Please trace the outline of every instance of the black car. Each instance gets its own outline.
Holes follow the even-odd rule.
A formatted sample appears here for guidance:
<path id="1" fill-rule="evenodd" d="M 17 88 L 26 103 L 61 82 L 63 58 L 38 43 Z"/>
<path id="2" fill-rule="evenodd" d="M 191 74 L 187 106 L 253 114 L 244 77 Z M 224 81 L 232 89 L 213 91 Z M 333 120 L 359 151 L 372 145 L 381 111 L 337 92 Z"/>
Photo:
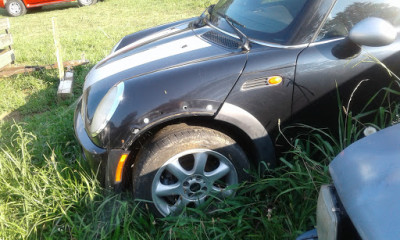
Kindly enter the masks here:
<path id="1" fill-rule="evenodd" d="M 400 45 L 396 27 L 400 27 L 400 3 L 395 0 L 221 0 L 215 5 L 209 7 L 201 16 L 141 31 L 124 37 L 114 48 L 111 54 L 97 64 L 86 77 L 82 96 L 78 104 L 75 116 L 75 132 L 86 158 L 99 176 L 101 182 L 108 188 L 119 189 L 129 183 L 136 198 L 152 201 L 151 209 L 158 215 L 165 216 L 179 213 L 186 207 L 194 207 L 213 196 L 220 198 L 234 194 L 230 186 L 247 180 L 249 166 L 263 163 L 272 167 L 275 161 L 274 144 L 274 134 L 279 122 L 285 123 L 305 117 L 319 121 L 337 111 L 337 91 L 345 101 L 360 81 L 370 79 L 360 87 L 351 102 L 356 108 L 358 99 L 367 100 L 390 81 L 387 71 L 376 62 L 366 61 L 369 55 L 375 56 L 396 74 L 400 73 L 399 55 Z"/>

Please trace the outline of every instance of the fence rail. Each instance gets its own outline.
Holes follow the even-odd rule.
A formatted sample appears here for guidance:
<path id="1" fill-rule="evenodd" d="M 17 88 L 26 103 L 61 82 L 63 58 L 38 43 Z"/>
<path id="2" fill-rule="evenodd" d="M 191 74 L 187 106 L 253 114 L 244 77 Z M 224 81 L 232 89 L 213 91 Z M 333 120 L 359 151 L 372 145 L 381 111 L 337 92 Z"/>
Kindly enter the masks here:
<path id="1" fill-rule="evenodd" d="M 14 51 L 12 48 L 13 41 L 12 36 L 9 31 L 10 27 L 10 23 L 8 18 L 3 18 L 1 19 L 0 20 L 0 69 L 10 64 L 14 63 L 15 59 L 15 56 Z"/>

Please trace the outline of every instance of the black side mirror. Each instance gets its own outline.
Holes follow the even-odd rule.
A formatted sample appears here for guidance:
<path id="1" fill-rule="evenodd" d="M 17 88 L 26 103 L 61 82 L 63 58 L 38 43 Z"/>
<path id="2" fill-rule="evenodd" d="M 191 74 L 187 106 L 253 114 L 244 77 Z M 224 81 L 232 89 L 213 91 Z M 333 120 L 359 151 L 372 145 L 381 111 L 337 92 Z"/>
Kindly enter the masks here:
<path id="1" fill-rule="evenodd" d="M 349 34 L 349 39 L 356 44 L 360 46 L 371 46 L 376 47 L 385 46 L 390 44 L 394 42 L 397 36 L 397 32 L 395 28 L 388 22 L 379 18 L 371 17 L 363 20 L 356 24 L 351 30 Z"/>
<path id="2" fill-rule="evenodd" d="M 390 44 L 394 42 L 397 36 L 397 31 L 391 24 L 384 20 L 379 18 L 371 17 L 363 20 L 356 24 L 351 30 L 348 37 L 346 38 L 331 50 L 334 56 L 340 59 L 344 59 L 356 56 L 361 52 L 361 46 L 369 46 L 376 47 L 385 46 Z"/>

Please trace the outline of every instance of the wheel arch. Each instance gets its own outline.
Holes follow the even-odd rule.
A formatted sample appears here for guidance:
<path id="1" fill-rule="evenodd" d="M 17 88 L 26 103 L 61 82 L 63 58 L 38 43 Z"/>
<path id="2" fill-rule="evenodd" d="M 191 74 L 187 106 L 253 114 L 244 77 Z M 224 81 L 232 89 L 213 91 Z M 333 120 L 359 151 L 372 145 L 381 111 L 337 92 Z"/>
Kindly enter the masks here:
<path id="1" fill-rule="evenodd" d="M 214 116 L 182 116 L 184 117 L 170 119 L 153 125 L 141 134 L 128 148 L 131 149 L 130 164 L 127 166 L 133 166 L 137 154 L 142 146 L 157 133 L 168 126 L 172 125 L 183 124 L 206 127 L 219 131 L 220 131 L 234 139 L 243 149 L 251 162 L 256 166 L 261 167 L 261 172 L 265 170 L 263 162 L 270 168 L 275 167 L 275 154 L 273 142 L 263 125 L 252 115 L 243 109 L 228 103 L 224 103 L 218 113 Z"/>
<path id="2" fill-rule="evenodd" d="M 25 6 L 26 8 L 27 5 L 26 0 L 21 0 L 21 1 Z M 2 0 L 2 1 L 5 7 L 6 3 L 10 0 Z"/>
<path id="3" fill-rule="evenodd" d="M 225 102 L 222 106 L 218 113 L 215 117 L 216 120 L 227 123 L 234 126 L 245 134 L 250 140 L 253 146 L 255 153 L 255 160 L 257 164 L 265 163 L 268 168 L 275 167 L 276 162 L 275 155 L 275 150 L 273 142 L 270 136 L 264 126 L 251 114 L 245 110 L 239 107 L 229 103 Z"/>

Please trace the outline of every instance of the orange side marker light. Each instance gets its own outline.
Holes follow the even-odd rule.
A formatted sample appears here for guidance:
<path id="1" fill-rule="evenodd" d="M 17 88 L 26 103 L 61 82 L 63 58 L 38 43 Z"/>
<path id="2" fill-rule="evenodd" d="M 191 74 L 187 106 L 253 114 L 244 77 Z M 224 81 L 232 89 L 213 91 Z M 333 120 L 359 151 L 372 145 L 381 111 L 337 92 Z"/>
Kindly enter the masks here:
<path id="1" fill-rule="evenodd" d="M 128 154 L 123 154 L 120 159 L 116 170 L 115 181 L 116 182 L 121 182 L 122 178 L 122 172 L 125 162 L 127 158 Z"/>
<path id="2" fill-rule="evenodd" d="M 275 85 L 279 84 L 283 81 L 282 77 L 278 76 L 274 76 L 269 78 L 268 79 L 268 84 L 271 85 Z"/>

